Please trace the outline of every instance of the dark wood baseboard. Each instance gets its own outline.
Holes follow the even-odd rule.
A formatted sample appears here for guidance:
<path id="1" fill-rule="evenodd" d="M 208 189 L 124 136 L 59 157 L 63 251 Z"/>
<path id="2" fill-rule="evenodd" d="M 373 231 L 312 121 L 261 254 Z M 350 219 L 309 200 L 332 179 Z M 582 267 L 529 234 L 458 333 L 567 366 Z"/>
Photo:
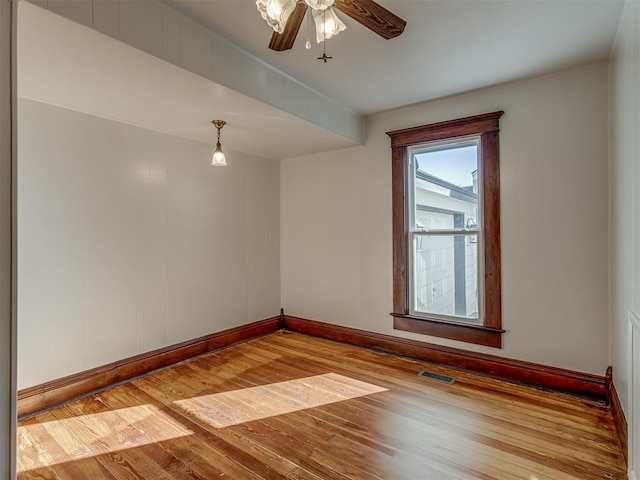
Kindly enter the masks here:
<path id="1" fill-rule="evenodd" d="M 612 371 L 612 367 L 609 367 L 606 372 L 607 392 L 614 424 L 619 443 L 627 466 L 628 466 L 628 425 L 617 391 L 613 382 Z"/>
<path id="2" fill-rule="evenodd" d="M 17 405 L 19 420 L 67 402 L 88 395 L 150 372 L 205 353 L 277 331 L 280 327 L 280 315 L 270 318 L 166 347 L 125 359 L 22 390 L 18 392 Z"/>
<path id="3" fill-rule="evenodd" d="M 479 353 L 335 325 L 287 315 L 281 315 L 159 349 L 22 390 L 18 392 L 18 417 L 22 419 L 70 401 L 105 389 L 148 373 L 208 352 L 283 329 L 399 355 L 491 376 L 497 378 L 546 389 L 558 391 L 609 402 L 611 406 L 621 446 L 626 456 L 627 424 L 614 386 L 609 377 L 589 374 L 486 354 Z"/>
<path id="4" fill-rule="evenodd" d="M 376 333 L 285 315 L 284 320 L 285 329 L 292 331 L 369 348 L 447 366 L 491 376 L 500 379 L 603 401 L 608 401 L 605 376 L 589 374 L 486 354 L 477 353 L 459 349 Z"/>

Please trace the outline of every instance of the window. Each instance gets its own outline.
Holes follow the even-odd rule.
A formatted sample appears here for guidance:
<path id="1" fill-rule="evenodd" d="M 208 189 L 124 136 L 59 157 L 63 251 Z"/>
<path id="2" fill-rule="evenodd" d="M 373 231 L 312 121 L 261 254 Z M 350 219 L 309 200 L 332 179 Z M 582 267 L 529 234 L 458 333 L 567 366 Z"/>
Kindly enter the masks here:
<path id="1" fill-rule="evenodd" d="M 393 199 L 393 269 L 394 285 L 393 306 L 394 328 L 419 333 L 501 348 L 502 335 L 501 320 L 499 179 L 499 120 L 503 112 L 487 114 L 391 132 Z"/>
<path id="2" fill-rule="evenodd" d="M 433 143 L 408 149 L 408 235 L 410 260 L 409 265 L 409 313 L 419 316 L 423 315 L 448 321 L 456 321 L 478 324 L 481 318 L 482 298 L 477 294 L 483 289 L 479 282 L 482 266 L 478 252 L 482 250 L 482 220 L 479 209 L 478 160 L 480 136 L 457 140 Z"/>

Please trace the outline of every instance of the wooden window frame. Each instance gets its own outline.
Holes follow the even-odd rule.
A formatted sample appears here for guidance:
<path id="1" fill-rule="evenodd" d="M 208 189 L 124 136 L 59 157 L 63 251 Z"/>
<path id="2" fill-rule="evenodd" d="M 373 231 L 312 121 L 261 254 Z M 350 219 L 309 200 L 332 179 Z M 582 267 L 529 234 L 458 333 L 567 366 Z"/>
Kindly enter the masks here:
<path id="1" fill-rule="evenodd" d="M 498 111 L 489 113 L 395 131 L 387 132 L 391 139 L 392 159 L 393 266 L 393 305 L 394 329 L 450 339 L 498 348 L 502 348 L 501 285 L 499 152 L 499 121 L 504 112 Z M 482 171 L 484 266 L 484 325 L 444 321 L 429 317 L 409 314 L 409 285 L 407 273 L 409 269 L 407 197 L 408 181 L 408 162 L 409 148 L 437 140 L 452 140 L 473 135 L 480 136 Z"/>

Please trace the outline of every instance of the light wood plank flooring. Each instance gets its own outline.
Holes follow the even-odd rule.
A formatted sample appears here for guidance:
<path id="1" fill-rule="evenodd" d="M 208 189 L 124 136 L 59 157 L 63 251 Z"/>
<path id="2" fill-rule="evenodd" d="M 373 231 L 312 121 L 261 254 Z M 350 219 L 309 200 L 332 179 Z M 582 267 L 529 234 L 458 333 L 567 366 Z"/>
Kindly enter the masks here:
<path id="1" fill-rule="evenodd" d="M 20 479 L 150 479 L 279 479 L 340 480 L 499 479 L 554 480 L 625 479 L 625 470 L 609 410 L 601 404 L 537 390 L 297 334 L 280 332 L 197 358 L 19 423 L 17 461 Z M 416 376 L 423 369 L 455 376 L 456 382 L 450 385 Z"/>

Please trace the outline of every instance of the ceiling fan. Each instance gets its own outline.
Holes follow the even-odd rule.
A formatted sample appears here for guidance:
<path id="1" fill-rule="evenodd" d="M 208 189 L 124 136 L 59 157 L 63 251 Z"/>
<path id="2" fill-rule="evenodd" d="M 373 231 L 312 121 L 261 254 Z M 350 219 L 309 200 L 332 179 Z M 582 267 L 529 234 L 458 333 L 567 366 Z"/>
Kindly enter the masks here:
<path id="1" fill-rule="evenodd" d="M 340 11 L 384 38 L 389 39 L 399 36 L 403 32 L 407 22 L 372 0 L 256 0 L 257 7 L 262 16 L 274 30 L 269 46 L 271 50 L 280 51 L 291 49 L 307 12 L 309 8 L 316 27 L 316 39 L 318 43 L 323 42 L 347 28 L 334 13 L 333 6 Z M 310 48 L 309 41 L 306 48 Z"/>

